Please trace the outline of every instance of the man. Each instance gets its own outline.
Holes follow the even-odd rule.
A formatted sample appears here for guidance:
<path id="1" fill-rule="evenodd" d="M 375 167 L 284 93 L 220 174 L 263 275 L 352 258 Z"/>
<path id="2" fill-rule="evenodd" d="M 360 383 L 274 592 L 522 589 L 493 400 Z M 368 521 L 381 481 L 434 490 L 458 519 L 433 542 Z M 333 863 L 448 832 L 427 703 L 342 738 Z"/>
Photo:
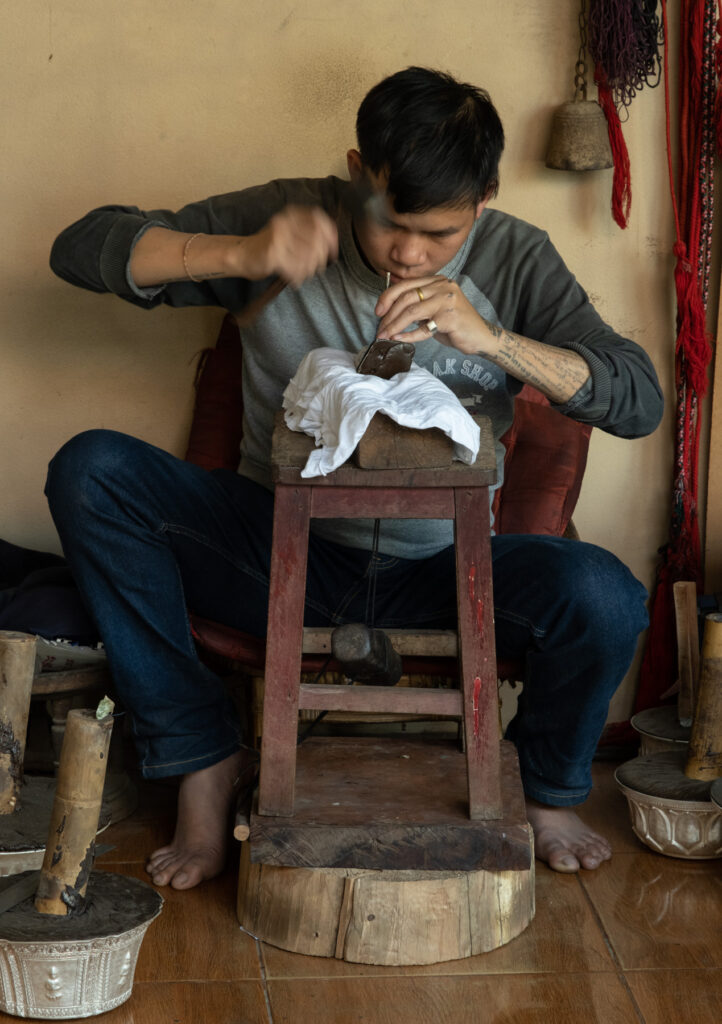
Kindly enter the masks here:
<path id="1" fill-rule="evenodd" d="M 261 636 L 265 633 L 272 502 L 269 461 L 273 417 L 303 355 L 319 345 L 359 352 L 374 338 L 403 338 L 416 344 L 416 361 L 441 377 L 465 404 L 491 416 L 497 440 L 512 422 L 514 393 L 527 381 L 538 388 L 565 414 L 627 438 L 647 434 L 659 423 L 663 399 L 646 353 L 603 323 L 543 232 L 486 206 L 497 190 L 503 130 L 487 94 L 436 71 L 411 67 L 379 83 L 362 102 L 357 119 L 358 148 L 347 153 L 351 183 L 337 179 L 281 181 L 189 205 L 177 213 L 110 206 L 92 212 L 58 236 L 50 262 L 60 276 L 85 288 L 113 292 L 140 306 L 213 304 L 241 313 L 276 279 L 288 284 L 243 331 L 245 426 L 240 471 L 207 473 L 129 436 L 93 430 L 70 441 L 52 462 L 46 490 L 67 558 L 104 639 L 120 696 L 129 710 L 145 776 L 182 775 L 173 843 L 151 855 L 147 868 L 154 882 L 185 889 L 221 870 L 232 789 L 248 761 L 221 683 L 195 656 L 185 608 Z M 572 809 L 589 795 L 591 760 L 615 689 L 628 667 L 646 618 L 644 589 L 612 555 L 591 545 L 549 537 L 493 537 L 497 646 L 501 656 L 526 655 L 528 670 L 518 712 L 508 734 L 517 744 L 537 855 L 561 872 L 596 867 L 611 854 L 606 840 L 587 829 Z M 377 626 L 448 627 L 455 621 L 455 574 L 450 522 L 405 521 L 382 523 L 375 617 Z M 373 525 L 367 521 L 317 521 L 310 540 L 306 624 L 313 625 L 363 620 Z M 359 213 L 356 197 L 369 187 L 375 198 Z"/>

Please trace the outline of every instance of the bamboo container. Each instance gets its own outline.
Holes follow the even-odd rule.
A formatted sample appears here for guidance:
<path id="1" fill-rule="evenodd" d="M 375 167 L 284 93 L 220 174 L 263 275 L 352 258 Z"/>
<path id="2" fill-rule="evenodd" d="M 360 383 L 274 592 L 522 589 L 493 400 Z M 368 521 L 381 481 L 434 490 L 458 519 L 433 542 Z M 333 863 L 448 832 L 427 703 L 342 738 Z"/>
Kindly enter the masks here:
<path id="1" fill-rule="evenodd" d="M 722 613 L 706 615 L 700 674 L 688 750 L 663 752 L 639 757 L 620 766 L 615 773 L 616 781 L 628 799 L 634 833 L 652 849 L 669 856 L 697 859 L 722 857 L 722 818 L 718 805 L 712 800 L 711 789 L 722 772 Z"/>
<path id="2" fill-rule="evenodd" d="M 685 774 L 690 779 L 712 782 L 722 775 L 722 614 L 714 613 L 706 616 L 703 641 L 702 662 L 698 692 Z"/>
<path id="3" fill-rule="evenodd" d="M 110 714 L 98 720 L 95 712 L 87 709 L 74 709 L 68 714 L 66 730 L 59 766 L 56 791 L 44 860 L 35 899 L 35 909 L 42 914 L 67 915 L 81 912 L 85 905 L 85 895 L 93 862 L 94 842 L 98 826 L 113 718 Z"/>
<path id="4" fill-rule="evenodd" d="M 697 684 L 700 666 L 699 637 L 697 614 L 697 585 L 692 581 L 678 581 L 673 584 L 673 590 L 678 651 L 679 690 L 677 706 L 679 723 L 683 726 L 691 726 L 697 697 Z"/>
<path id="5" fill-rule="evenodd" d="M 20 787 L 23 780 L 23 766 L 30 701 L 35 669 L 35 637 L 29 634 L 0 630 L 0 815 L 11 814 L 18 806 Z"/>

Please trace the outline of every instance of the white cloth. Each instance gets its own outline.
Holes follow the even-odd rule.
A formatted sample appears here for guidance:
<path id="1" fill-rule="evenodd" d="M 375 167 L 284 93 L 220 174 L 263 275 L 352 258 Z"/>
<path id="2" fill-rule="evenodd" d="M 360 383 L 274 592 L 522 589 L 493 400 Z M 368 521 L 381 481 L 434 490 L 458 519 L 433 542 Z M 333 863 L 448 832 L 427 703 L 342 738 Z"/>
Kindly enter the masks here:
<path id="1" fill-rule="evenodd" d="M 317 348 L 308 353 L 301 362 L 295 375 L 284 391 L 283 402 L 286 423 L 291 429 L 312 435 L 320 447 L 313 451 L 301 473 L 302 478 L 330 474 L 350 457 L 375 413 L 381 411 L 401 426 L 420 428 L 437 427 L 454 441 L 454 457 L 468 464 L 474 463 L 481 442 L 479 427 L 449 388 L 429 372 L 412 363 L 411 369 L 388 380 L 357 373 L 354 354 L 329 348 Z"/>

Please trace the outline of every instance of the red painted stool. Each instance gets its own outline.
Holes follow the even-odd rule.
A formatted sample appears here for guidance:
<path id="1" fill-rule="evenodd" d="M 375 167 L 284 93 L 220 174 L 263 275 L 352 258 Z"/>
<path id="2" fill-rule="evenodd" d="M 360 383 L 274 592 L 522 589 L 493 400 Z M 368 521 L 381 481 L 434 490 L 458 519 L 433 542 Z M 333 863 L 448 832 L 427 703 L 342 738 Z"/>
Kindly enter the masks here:
<path id="1" fill-rule="evenodd" d="M 478 458 L 471 467 L 456 461 L 446 469 L 360 469 L 348 463 L 326 477 L 302 478 L 300 473 L 314 444 L 310 437 L 288 429 L 280 415 L 274 432 L 272 459 L 275 493 L 260 781 L 257 811 L 260 816 L 290 817 L 294 814 L 298 709 L 435 714 L 464 718 L 468 788 L 468 818 L 475 821 L 501 818 L 499 721 L 491 575 L 489 490 L 496 478 L 494 447 L 489 421 L 480 417 L 482 437 Z M 457 564 L 458 635 L 461 686 L 460 690 L 300 684 L 303 637 L 303 617 L 309 526 L 312 518 L 429 518 L 454 520 Z"/>

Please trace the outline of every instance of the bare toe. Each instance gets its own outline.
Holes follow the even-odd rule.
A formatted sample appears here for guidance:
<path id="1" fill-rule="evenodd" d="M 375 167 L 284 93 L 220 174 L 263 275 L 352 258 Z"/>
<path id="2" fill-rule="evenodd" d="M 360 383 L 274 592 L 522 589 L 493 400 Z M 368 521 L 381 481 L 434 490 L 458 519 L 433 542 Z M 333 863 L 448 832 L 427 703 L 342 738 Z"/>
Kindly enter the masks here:
<path id="1" fill-rule="evenodd" d="M 247 764 L 245 756 L 239 753 L 205 769 L 184 776 L 179 788 L 178 815 L 174 837 L 171 843 L 152 852 L 147 860 L 146 869 L 154 884 L 161 886 L 170 885 L 176 889 L 187 889 L 215 876 L 223 869 L 229 828 L 228 814 L 239 782 L 246 778 L 251 778 L 256 764 Z"/>
<path id="2" fill-rule="evenodd" d="M 534 831 L 536 856 L 554 870 L 563 873 L 573 873 L 581 868 L 592 870 L 611 857 L 611 847 L 605 838 L 587 828 L 572 808 L 554 807 L 539 804 L 527 799 L 527 816 Z"/>

